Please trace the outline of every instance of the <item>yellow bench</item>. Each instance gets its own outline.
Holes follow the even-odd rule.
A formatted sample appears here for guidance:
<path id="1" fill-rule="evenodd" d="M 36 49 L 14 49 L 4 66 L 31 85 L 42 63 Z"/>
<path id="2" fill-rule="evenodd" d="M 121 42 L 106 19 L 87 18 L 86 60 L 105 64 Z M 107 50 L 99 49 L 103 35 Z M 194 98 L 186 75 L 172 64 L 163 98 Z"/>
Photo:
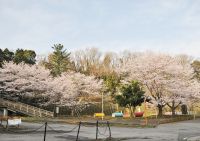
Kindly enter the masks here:
<path id="1" fill-rule="evenodd" d="M 94 117 L 105 117 L 105 114 L 103 113 L 94 113 Z"/>

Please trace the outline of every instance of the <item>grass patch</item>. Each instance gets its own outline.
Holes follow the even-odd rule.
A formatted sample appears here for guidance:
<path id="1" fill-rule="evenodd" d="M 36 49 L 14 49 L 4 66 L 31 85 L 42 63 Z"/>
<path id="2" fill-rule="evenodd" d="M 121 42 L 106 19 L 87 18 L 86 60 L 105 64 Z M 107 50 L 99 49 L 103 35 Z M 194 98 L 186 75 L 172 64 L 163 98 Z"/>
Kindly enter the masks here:
<path id="1" fill-rule="evenodd" d="M 189 120 L 193 119 L 193 116 L 183 115 L 185 116 L 176 116 L 172 118 L 171 116 L 164 116 L 161 118 L 148 117 L 147 119 L 147 123 L 146 125 L 146 120 L 143 118 L 119 118 L 105 117 L 104 119 L 105 121 L 109 121 L 111 126 L 124 127 L 143 128 L 154 128 L 158 125 L 161 124 L 165 124 L 169 123 L 182 121 Z M 49 122 L 52 123 L 59 123 L 74 124 L 78 124 L 80 121 L 85 122 L 91 122 L 95 123 L 97 119 L 98 120 L 101 121 L 101 118 L 95 118 L 91 116 L 83 116 L 79 118 L 74 117 L 70 117 L 52 118 L 48 118 L 30 117 L 22 117 L 22 121 L 26 122 L 39 123 Z"/>

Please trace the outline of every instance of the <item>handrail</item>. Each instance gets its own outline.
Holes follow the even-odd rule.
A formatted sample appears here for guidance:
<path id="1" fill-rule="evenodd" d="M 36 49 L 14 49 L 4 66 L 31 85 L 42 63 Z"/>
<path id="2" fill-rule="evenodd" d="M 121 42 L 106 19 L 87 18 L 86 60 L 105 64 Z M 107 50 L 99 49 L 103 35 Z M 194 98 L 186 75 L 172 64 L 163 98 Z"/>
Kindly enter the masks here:
<path id="1" fill-rule="evenodd" d="M 16 111 L 16 109 L 22 112 L 28 113 L 30 115 L 39 116 L 37 115 L 41 116 L 43 115 L 53 117 L 54 114 L 52 114 L 54 113 L 43 109 L 41 109 L 37 107 L 36 107 L 26 104 L 19 102 L 15 102 L 7 100 L 0 98 L 1 104 L 4 106 L 8 106 L 8 108 L 14 108 Z M 40 114 L 35 114 L 38 113 Z M 27 110 L 24 110 L 25 109 Z"/>
<path id="2" fill-rule="evenodd" d="M 28 105 L 28 106 L 36 109 L 40 109 L 42 111 L 46 112 L 48 110 L 41 109 L 37 107 L 35 107 L 31 105 L 25 104 L 20 102 L 15 102 L 7 100 L 0 98 L 0 102 L 2 100 L 4 103 L 5 101 L 12 104 L 19 104 L 25 106 L 27 106 Z M 48 112 L 50 112 L 49 110 Z"/>

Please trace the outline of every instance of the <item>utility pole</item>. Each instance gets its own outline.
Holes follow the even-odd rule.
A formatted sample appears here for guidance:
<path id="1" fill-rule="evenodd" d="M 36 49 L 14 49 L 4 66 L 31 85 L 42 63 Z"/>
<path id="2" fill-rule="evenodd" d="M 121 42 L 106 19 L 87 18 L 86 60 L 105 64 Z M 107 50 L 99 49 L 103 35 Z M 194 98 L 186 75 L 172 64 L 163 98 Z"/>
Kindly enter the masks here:
<path id="1" fill-rule="evenodd" d="M 102 121 L 103 119 L 104 108 L 104 104 L 103 95 L 103 91 L 102 94 Z"/>
<path id="2" fill-rule="evenodd" d="M 147 126 L 148 123 L 147 118 L 146 105 L 146 97 L 145 95 L 144 104 L 144 109 L 145 119 L 145 123 Z"/>

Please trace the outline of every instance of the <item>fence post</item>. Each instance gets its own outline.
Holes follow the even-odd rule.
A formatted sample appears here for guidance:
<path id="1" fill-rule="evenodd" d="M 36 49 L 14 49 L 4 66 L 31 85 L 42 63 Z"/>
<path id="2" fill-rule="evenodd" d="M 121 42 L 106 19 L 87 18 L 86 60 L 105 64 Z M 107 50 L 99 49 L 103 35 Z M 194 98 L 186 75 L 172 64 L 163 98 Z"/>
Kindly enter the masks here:
<path id="1" fill-rule="evenodd" d="M 110 126 L 109 121 L 107 121 L 107 125 L 109 129 L 109 137 L 111 141 L 111 130 Z"/>
<path id="2" fill-rule="evenodd" d="M 77 134 L 76 141 L 78 141 L 79 134 L 81 125 L 81 121 L 80 120 L 78 130 Z"/>
<path id="3" fill-rule="evenodd" d="M 8 121 L 8 117 L 5 119 L 7 119 L 6 124 L 6 128 L 8 131 L 9 126 Z"/>
<path id="4" fill-rule="evenodd" d="M 96 126 L 96 141 L 98 138 L 98 121 L 97 119 Z"/>
<path id="5" fill-rule="evenodd" d="M 46 134 L 47 126 L 47 122 L 45 122 L 45 126 L 44 137 L 44 141 L 46 141 Z"/>

